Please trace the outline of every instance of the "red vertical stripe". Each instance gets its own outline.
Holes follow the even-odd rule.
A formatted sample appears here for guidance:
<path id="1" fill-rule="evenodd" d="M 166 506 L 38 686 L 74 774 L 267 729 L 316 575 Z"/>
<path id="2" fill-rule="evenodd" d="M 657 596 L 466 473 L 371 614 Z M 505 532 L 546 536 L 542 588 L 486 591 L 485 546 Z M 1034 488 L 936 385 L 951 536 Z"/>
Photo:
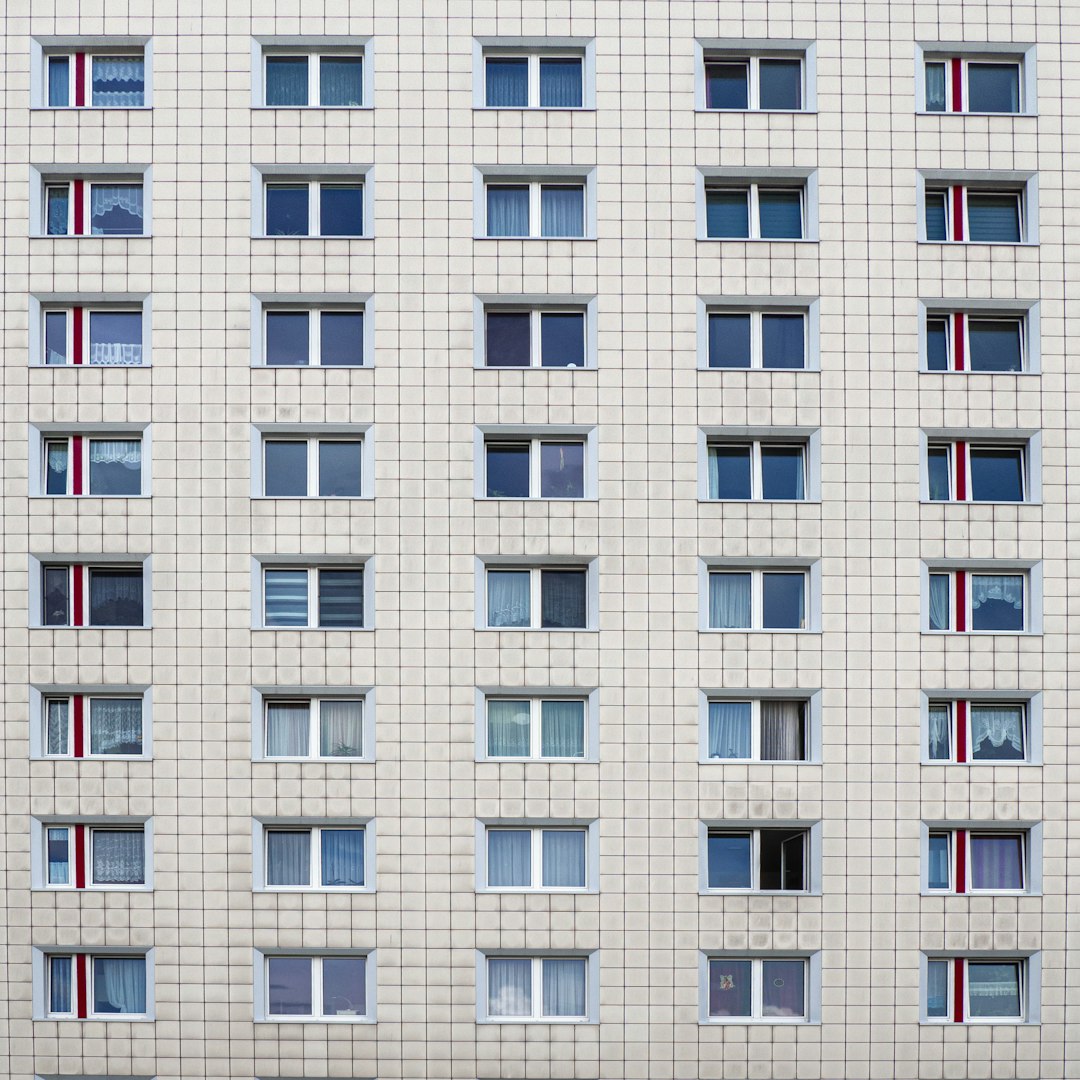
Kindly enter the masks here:
<path id="1" fill-rule="evenodd" d="M 75 885 L 77 889 L 84 889 L 86 885 L 86 826 L 79 824 L 74 827 L 75 839 Z"/>
<path id="2" fill-rule="evenodd" d="M 953 1021 L 958 1022 L 964 1022 L 964 960 L 957 957 L 954 961 L 954 984 Z"/>
<path id="3" fill-rule="evenodd" d="M 951 188 L 953 205 L 953 231 L 952 240 L 957 241 L 965 240 L 964 219 L 964 188 L 957 185 Z"/>
<path id="4" fill-rule="evenodd" d="M 82 471 L 83 467 L 83 436 L 73 436 L 71 441 L 72 447 L 72 495 L 79 495 L 83 494 Z"/>
<path id="5" fill-rule="evenodd" d="M 963 830 L 957 830 L 954 835 L 954 841 L 956 849 L 955 861 L 956 877 L 956 893 L 966 893 L 967 832 Z"/>
<path id="6" fill-rule="evenodd" d="M 957 112 L 963 111 L 963 81 L 962 60 L 954 57 L 951 61 L 952 103 L 952 111 Z"/>
<path id="7" fill-rule="evenodd" d="M 84 594 L 83 567 L 75 564 L 72 568 L 73 584 L 73 626 L 84 626 L 83 616 L 84 602 Z"/>
<path id="8" fill-rule="evenodd" d="M 74 57 L 75 61 L 75 87 L 74 104 L 78 107 L 85 106 L 85 87 L 86 53 L 77 52 Z"/>
<path id="9" fill-rule="evenodd" d="M 83 362 L 83 338 L 84 310 L 81 306 L 77 306 L 72 309 L 73 363 L 80 366 Z"/>
<path id="10" fill-rule="evenodd" d="M 85 756 L 84 737 L 84 706 L 85 700 L 82 695 L 73 695 L 73 752 L 76 759 Z"/>
<path id="11" fill-rule="evenodd" d="M 964 701 L 957 701 L 955 705 L 956 720 L 955 724 L 956 758 L 957 762 L 967 762 L 967 737 L 968 703 Z"/>
<path id="12" fill-rule="evenodd" d="M 73 190 L 74 212 L 74 235 L 84 235 L 85 224 L 84 217 L 84 205 L 83 203 L 85 182 L 80 179 L 75 179 L 72 185 Z"/>
<path id="13" fill-rule="evenodd" d="M 965 317 L 964 313 L 955 313 L 953 317 L 954 322 L 953 337 L 954 369 L 958 371 L 965 370 L 966 358 Z"/>
<path id="14" fill-rule="evenodd" d="M 75 956 L 76 978 L 77 1016 L 81 1018 L 87 1018 L 87 958 L 85 954 L 78 954 Z"/>
<path id="15" fill-rule="evenodd" d="M 966 572 L 958 570 L 955 574 L 956 614 L 956 627 L 958 632 L 966 632 L 967 628 L 966 596 Z"/>
<path id="16" fill-rule="evenodd" d="M 956 499 L 962 501 L 967 499 L 967 444 L 963 441 L 957 441 L 954 446 L 954 453 L 956 480 Z"/>

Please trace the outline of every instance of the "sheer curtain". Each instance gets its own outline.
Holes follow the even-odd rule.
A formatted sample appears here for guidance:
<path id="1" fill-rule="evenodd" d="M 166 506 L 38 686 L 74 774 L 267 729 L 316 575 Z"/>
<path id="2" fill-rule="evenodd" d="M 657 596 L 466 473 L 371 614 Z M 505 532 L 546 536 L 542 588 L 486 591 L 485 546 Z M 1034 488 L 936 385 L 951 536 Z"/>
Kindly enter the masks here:
<path id="1" fill-rule="evenodd" d="M 320 62 L 320 101 L 323 106 L 358 107 L 362 104 L 362 89 L 363 83 L 362 58 L 358 56 L 323 56 Z"/>
<path id="2" fill-rule="evenodd" d="M 1015 835 L 995 836 L 971 834 L 969 841 L 971 861 L 971 882 L 974 889 L 996 889 L 1021 890 L 1024 884 L 1024 846 L 1022 838 Z"/>
<path id="3" fill-rule="evenodd" d="M 491 237 L 523 237 L 529 235 L 529 191 L 527 186 L 489 185 L 487 189 L 487 235 Z"/>
<path id="4" fill-rule="evenodd" d="M 51 57 L 48 62 L 48 102 L 49 106 L 63 107 L 70 104 L 70 63 L 67 56 L 61 57 Z"/>
<path id="5" fill-rule="evenodd" d="M 763 760 L 801 760 L 805 757 L 804 716 L 804 704 L 798 701 L 778 700 L 761 701 L 761 756 Z"/>
<path id="6" fill-rule="evenodd" d="M 528 627 L 530 619 L 530 571 L 504 571 L 488 570 L 487 575 L 488 607 L 488 625 L 492 627 Z"/>
<path id="7" fill-rule="evenodd" d="M 988 962 L 972 963 L 967 964 L 970 1016 L 975 1017 L 1015 1017 L 1021 1015 L 1019 964 L 1015 962 L 995 963 Z"/>
<path id="8" fill-rule="evenodd" d="M 551 958 L 542 960 L 543 1012 L 544 1016 L 584 1016 L 586 1012 L 586 960 L 582 958 Z"/>
<path id="9" fill-rule="evenodd" d="M 49 1013 L 73 1013 L 72 992 L 72 958 L 68 956 L 55 956 L 49 958 Z"/>
<path id="10" fill-rule="evenodd" d="M 95 957 L 93 964 L 94 1011 L 98 1013 L 113 1013 L 136 1015 L 146 1013 L 146 970 L 144 957 Z"/>
<path id="11" fill-rule="evenodd" d="M 90 463 L 123 465 L 129 469 L 138 470 L 141 466 L 141 442 L 137 440 L 109 440 L 91 439 L 89 457 Z"/>
<path id="12" fill-rule="evenodd" d="M 574 570 L 542 570 L 541 575 L 541 626 L 547 628 L 584 628 L 587 622 L 586 573 Z"/>
<path id="13" fill-rule="evenodd" d="M 95 754 L 142 754 L 142 701 L 138 698 L 90 698 L 90 753 Z"/>
<path id="14" fill-rule="evenodd" d="M 797 1017 L 805 1015 L 805 962 L 801 960 L 786 960 L 782 961 L 762 961 L 763 1008 L 762 1016 Z"/>
<path id="15" fill-rule="evenodd" d="M 364 883 L 364 829 L 327 829 L 323 828 L 321 835 L 322 883 L 325 886 L 344 887 L 362 887 Z"/>
<path id="16" fill-rule="evenodd" d="M 488 958 L 487 967 L 488 1014 L 492 1016 L 531 1016 L 532 1008 L 531 977 L 532 973 L 532 961 L 527 958 L 500 958 Z"/>
<path id="17" fill-rule="evenodd" d="M 541 189 L 541 235 L 545 237 L 560 238 L 584 237 L 584 188 L 580 186 L 560 186 L 544 185 Z"/>
<path id="18" fill-rule="evenodd" d="M 571 888 L 583 888 L 585 884 L 585 857 L 586 835 L 584 830 L 542 830 L 542 884 L 546 887 Z"/>
<path id="19" fill-rule="evenodd" d="M 709 758 L 736 759 L 748 759 L 751 755 L 751 703 L 747 701 L 711 701 L 709 705 L 709 721 L 708 754 Z"/>
<path id="20" fill-rule="evenodd" d="M 548 757 L 582 758 L 585 750 L 584 724 L 585 702 L 553 699 L 541 702 L 541 756 Z"/>
<path id="21" fill-rule="evenodd" d="M 949 760 L 951 753 L 951 722 L 950 709 L 946 706 L 934 706 L 928 710 L 928 757 L 932 760 Z"/>
<path id="22" fill-rule="evenodd" d="M 95 569 L 90 571 L 90 620 L 93 625 L 131 626 L 141 625 L 144 617 L 143 598 L 143 580 L 141 572 L 128 570 L 103 570 Z"/>
<path id="23" fill-rule="evenodd" d="M 128 108 L 141 107 L 144 103 L 144 60 L 139 57 L 119 57 L 95 56 L 93 60 L 91 96 L 93 106 Z"/>
<path id="24" fill-rule="evenodd" d="M 128 235 L 141 233 L 143 220 L 143 188 L 141 184 L 95 184 L 91 185 L 90 205 L 91 233 L 95 235 Z M 109 221 L 103 220 L 107 214 L 111 217 Z"/>
<path id="25" fill-rule="evenodd" d="M 946 95 L 946 65 L 938 63 L 928 63 L 925 67 L 926 107 L 927 111 L 944 111 Z"/>
<path id="26" fill-rule="evenodd" d="M 972 757 L 1022 757 L 1024 749 L 1023 742 L 1023 709 L 1018 706 L 972 706 L 970 710 Z"/>
<path id="27" fill-rule="evenodd" d="M 1024 598 L 1023 577 L 1019 575 L 997 575 L 971 574 L 971 603 L 973 611 L 978 609 L 987 601 L 997 601 L 1011 605 L 1014 610 L 1022 611 Z"/>
<path id="28" fill-rule="evenodd" d="M 268 830 L 266 834 L 266 886 L 310 886 L 310 870 L 311 832 L 305 831 Z"/>
<path id="29" fill-rule="evenodd" d="M 69 196 L 68 187 L 55 187 L 47 189 L 47 222 L 46 231 L 48 235 L 66 235 L 68 231 L 69 209 Z"/>
<path id="30" fill-rule="evenodd" d="M 929 629 L 934 630 L 948 630 L 950 626 L 950 588 L 951 580 L 948 574 L 929 574 Z"/>
<path id="31" fill-rule="evenodd" d="M 710 591 L 710 613 L 709 624 L 711 628 L 749 628 L 751 621 L 751 573 L 711 573 L 709 577 Z"/>
<path id="32" fill-rule="evenodd" d="M 267 757 L 309 757 L 310 719 L 310 705 L 305 702 L 269 702 L 266 709 L 266 746 L 265 751 Z"/>
<path id="33" fill-rule="evenodd" d="M 46 448 L 47 494 L 66 494 L 69 456 L 68 444 L 67 440 L 49 441 Z"/>
<path id="34" fill-rule="evenodd" d="M 93 880 L 95 884 L 140 884 L 144 882 L 145 839 L 143 830 L 96 830 L 92 831 L 92 860 Z"/>
<path id="35" fill-rule="evenodd" d="M 487 705 L 487 752 L 489 757 L 528 757 L 530 753 L 530 702 L 526 700 L 488 700 Z"/>
<path id="36" fill-rule="evenodd" d="M 47 754 L 52 755 L 66 755 L 69 751 L 69 715 L 70 703 L 68 699 L 48 700 L 46 707 L 47 727 Z"/>
<path id="37" fill-rule="evenodd" d="M 363 703 L 358 700 L 329 700 L 320 701 L 320 757 L 360 757 L 363 751 L 362 729 Z"/>
<path id="38" fill-rule="evenodd" d="M 540 59 L 540 107 L 545 108 L 580 108 L 582 104 L 582 62 L 578 59 L 560 59 Z"/>
<path id="39" fill-rule="evenodd" d="M 531 833 L 527 830 L 491 829 L 488 833 L 487 857 L 488 861 L 488 886 L 493 887 L 528 887 L 531 883 Z"/>

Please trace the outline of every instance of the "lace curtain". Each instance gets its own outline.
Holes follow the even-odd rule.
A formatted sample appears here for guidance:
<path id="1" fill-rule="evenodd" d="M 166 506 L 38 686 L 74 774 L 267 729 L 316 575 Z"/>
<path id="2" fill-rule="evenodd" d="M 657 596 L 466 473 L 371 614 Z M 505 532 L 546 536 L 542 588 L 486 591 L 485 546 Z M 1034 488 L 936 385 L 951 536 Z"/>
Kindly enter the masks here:
<path id="1" fill-rule="evenodd" d="M 90 725 L 90 753 L 95 754 L 116 754 L 129 755 L 142 753 L 142 701 L 137 698 L 91 698 L 89 703 Z"/>
<path id="2" fill-rule="evenodd" d="M 66 699 L 48 700 L 46 707 L 47 737 L 47 754 L 62 756 L 69 752 L 69 716 L 70 702 Z"/>
<path id="3" fill-rule="evenodd" d="M 710 613 L 709 624 L 711 628 L 749 628 L 751 621 L 751 574 L 747 572 L 740 573 L 711 573 L 709 577 L 710 591 Z"/>
<path id="4" fill-rule="evenodd" d="M 92 235 L 138 235 L 142 233 L 143 215 L 143 188 L 141 184 L 105 184 L 95 183 L 90 185 L 90 219 Z"/>
<path id="5" fill-rule="evenodd" d="M 525 627 L 529 625 L 530 617 L 530 571 L 504 571 L 489 570 L 487 574 L 488 608 L 488 625 L 492 627 Z"/>
<path id="6" fill-rule="evenodd" d="M 934 706 L 928 710 L 928 757 L 932 760 L 948 760 L 951 755 L 951 734 L 950 711 L 948 707 Z"/>
<path id="7" fill-rule="evenodd" d="M 587 621 L 586 586 L 586 573 L 573 570 L 542 570 L 541 575 L 541 626 L 545 628 L 564 628 L 585 627 Z"/>
<path id="8" fill-rule="evenodd" d="M 93 880 L 95 884 L 140 884 L 144 882 L 144 863 L 145 845 L 144 832 L 140 830 L 105 830 L 95 829 L 92 834 L 92 862 Z"/>
<path id="9" fill-rule="evenodd" d="M 929 629 L 934 630 L 948 630 L 950 626 L 950 590 L 951 580 L 948 574 L 929 574 Z"/>
<path id="10" fill-rule="evenodd" d="M 91 463 L 123 465 L 129 469 L 138 470 L 141 465 L 141 442 L 137 440 L 95 440 L 90 440 L 89 451 L 89 459 Z"/>
<path id="11" fill-rule="evenodd" d="M 141 107 L 144 103 L 144 60 L 140 57 L 120 57 L 94 56 L 91 83 L 91 101 L 94 106 L 125 108 Z"/>
<path id="12" fill-rule="evenodd" d="M 90 621 L 92 625 L 131 626 L 141 625 L 144 617 L 143 600 L 143 581 L 141 573 L 132 571 L 92 570 L 90 574 Z"/>
<path id="13" fill-rule="evenodd" d="M 946 65 L 942 63 L 929 63 L 925 65 L 926 107 L 927 111 L 944 111 L 946 99 Z"/>
<path id="14" fill-rule="evenodd" d="M 970 710 L 972 757 L 986 757 L 1023 756 L 1023 708 L 1016 706 L 972 706 Z"/>
<path id="15" fill-rule="evenodd" d="M 988 601 L 1000 601 L 1011 605 L 1013 609 L 1019 611 L 1023 609 L 1023 577 L 1019 575 L 996 575 L 974 574 L 971 577 L 971 604 L 973 610 L 977 610 Z"/>

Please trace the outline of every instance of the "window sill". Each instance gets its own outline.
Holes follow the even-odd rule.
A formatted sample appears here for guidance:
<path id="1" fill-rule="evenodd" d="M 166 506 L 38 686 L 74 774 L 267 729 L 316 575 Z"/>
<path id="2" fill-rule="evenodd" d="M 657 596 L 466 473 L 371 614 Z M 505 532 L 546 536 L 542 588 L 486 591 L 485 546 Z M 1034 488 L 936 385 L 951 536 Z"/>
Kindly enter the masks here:
<path id="1" fill-rule="evenodd" d="M 115 240 L 130 240 L 149 239 L 153 238 L 153 233 L 108 235 L 94 234 L 48 234 L 30 233 L 30 239 L 42 239 L 52 241 L 72 240 L 81 241 L 92 240 L 96 241 Z M 115 365 L 119 366 L 139 366 L 137 365 Z M 53 366 L 63 366 L 61 365 L 49 365 Z M 98 366 L 108 366 L 106 365 L 94 365 Z"/>
<path id="2" fill-rule="evenodd" d="M 93 493 L 59 495 L 57 494 L 36 493 L 29 496 L 30 499 L 57 500 L 85 500 L 94 499 L 101 500 L 112 499 L 129 501 L 134 500 L 148 500 L 152 497 L 150 493 L 134 495 L 97 494 Z"/>
<path id="3" fill-rule="evenodd" d="M 920 367 L 919 374 L 943 375 L 1008 377 L 1031 376 L 1038 376 L 1042 372 L 1029 370 L 1013 371 L 983 371 L 966 369 L 962 370 L 950 369 L 931 369 Z"/>
<path id="4" fill-rule="evenodd" d="M 920 888 L 920 896 L 928 898 L 979 898 L 983 897 L 1000 898 L 1018 898 L 1031 897 L 1038 898 L 1042 896 L 1042 892 L 1034 892 L 1018 890 L 972 890 L 962 893 L 951 890 L 933 890 Z"/>
<path id="5" fill-rule="evenodd" d="M 310 894 L 321 895 L 360 895 L 367 894 L 374 895 L 376 891 L 375 886 L 351 887 L 271 887 L 261 886 L 252 889 L 254 895 L 306 895 Z"/>
<path id="6" fill-rule="evenodd" d="M 33 1018 L 39 1021 L 89 1023 L 103 1022 L 134 1023 L 152 1023 L 156 1018 L 152 1015 L 93 1014 L 92 1014 L 86 1017 L 78 1017 L 70 1015 L 46 1015 Z"/>
<path id="7" fill-rule="evenodd" d="M 301 632 L 334 633 L 334 632 L 357 633 L 370 632 L 374 630 L 374 626 L 349 626 L 333 627 L 311 626 L 269 626 L 260 624 L 252 626 L 252 631 L 265 631 L 278 633 Z"/>
<path id="8" fill-rule="evenodd" d="M 472 110 L 476 113 L 502 112 L 541 113 L 561 112 L 580 113 L 594 113 L 598 111 L 595 105 L 573 107 L 573 106 L 501 106 L 474 105 Z"/>
<path id="9" fill-rule="evenodd" d="M 915 115 L 941 118 L 948 117 L 976 117 L 999 118 L 1012 118 L 1016 119 L 1029 118 L 1035 119 L 1040 115 L 1036 112 L 1021 111 L 1017 112 L 989 112 L 969 110 L 929 110 L 923 109 L 915 111 Z"/>
<path id="10" fill-rule="evenodd" d="M 817 373 L 821 368 L 806 366 L 799 368 L 761 367 L 763 366 L 739 367 L 711 366 L 704 364 L 698 364 L 697 370 L 703 372 L 736 372 L 740 373 L 755 372 L 761 372 L 769 374 L 800 374 L 808 372 Z"/>
<path id="11" fill-rule="evenodd" d="M 99 631 L 109 631 L 114 630 L 127 632 L 153 629 L 152 624 L 124 625 L 102 625 L 92 624 L 76 626 L 64 625 L 31 624 L 29 628 L 33 630 L 38 629 L 53 631 L 71 630 L 76 631 L 92 630 Z"/>
<path id="12" fill-rule="evenodd" d="M 774 766 L 819 766 L 823 764 L 823 760 L 814 758 L 804 759 L 776 760 L 771 759 L 709 758 L 699 758 L 699 765 Z M 703 890 L 710 895 L 716 894 L 717 890 Z M 811 895 L 822 895 L 819 892 Z M 811 894 L 794 894 L 798 895 L 809 895 Z M 784 892 L 780 895 L 789 895 Z"/>
<path id="13" fill-rule="evenodd" d="M 818 115 L 818 110 L 814 109 L 753 109 L 717 108 L 705 106 L 695 106 L 695 112 L 702 114 L 721 114 L 748 115 L 813 116 Z"/>
<path id="14" fill-rule="evenodd" d="M 821 499 L 723 499 L 706 497 L 697 499 L 700 504 L 713 505 L 725 505 L 729 504 L 740 505 L 765 505 L 769 506 L 786 505 L 821 505 Z"/>
<path id="15" fill-rule="evenodd" d="M 502 888 L 485 886 L 476 890 L 477 895 L 491 895 L 502 896 L 506 895 L 521 896 L 537 895 L 541 896 L 562 895 L 578 896 L 599 895 L 599 888 L 590 887 L 584 888 Z"/>
<path id="16" fill-rule="evenodd" d="M 729 628 L 699 627 L 699 632 L 710 634 L 736 634 L 757 635 L 770 634 L 821 635 L 821 630 L 806 628 Z"/>
<path id="17" fill-rule="evenodd" d="M 819 897 L 823 894 L 819 891 L 797 890 L 768 890 L 734 889 L 727 890 L 703 888 L 698 890 L 699 895 L 703 897 L 766 897 L 771 898 L 796 897 Z"/>
<path id="18" fill-rule="evenodd" d="M 293 110 L 299 112 L 374 112 L 374 105 L 307 105 L 306 106 L 253 104 L 250 108 L 254 112 L 274 112 L 288 110 Z"/>
<path id="19" fill-rule="evenodd" d="M 534 1025 L 577 1025 L 598 1024 L 598 1021 L 588 1017 L 484 1017 L 477 1020 L 477 1024 L 511 1024 Z"/>
<path id="20" fill-rule="evenodd" d="M 491 365 L 480 363 L 474 364 L 474 369 L 478 371 L 509 372 L 523 372 L 527 371 L 548 372 L 566 371 L 570 372 L 597 371 L 597 365 L 591 362 L 581 365 L 542 365 L 538 364 L 522 365 Z"/>
<path id="21" fill-rule="evenodd" d="M 327 235 L 317 234 L 260 234 L 254 233 L 250 236 L 253 240 L 294 241 L 312 240 L 323 241 L 338 241 L 371 240 L 375 238 L 372 233 Z"/>
<path id="22" fill-rule="evenodd" d="M 39 755 L 31 756 L 30 760 L 49 762 L 69 762 L 78 764 L 85 761 L 92 762 L 124 762 L 153 761 L 152 755 L 85 755 L 81 757 L 76 757 L 72 755 Z"/>
<path id="23" fill-rule="evenodd" d="M 562 765 L 566 764 L 577 765 L 594 765 L 599 763 L 599 759 L 593 755 L 589 757 L 478 757 L 474 759 L 478 763 L 489 763 L 497 765 L 528 765 L 543 764 Z M 492 891 L 504 891 L 502 890 L 488 890 Z M 586 890 L 594 892 L 597 890 Z"/>
<path id="24" fill-rule="evenodd" d="M 375 498 L 374 494 L 355 496 L 277 496 L 260 494 L 249 496 L 253 502 L 260 502 L 267 501 L 271 502 L 294 501 L 307 503 L 312 502 L 322 503 L 326 502 L 337 503 L 371 502 Z"/>
<path id="25" fill-rule="evenodd" d="M 570 236 L 561 237 L 555 236 L 492 236 L 476 233 L 473 239 L 479 241 L 493 241 L 497 242 L 508 241 L 517 243 L 524 242 L 546 242 L 550 243 L 561 242 L 596 242 L 596 235 Z"/>
<path id="26" fill-rule="evenodd" d="M 698 235 L 697 240 L 703 243 L 729 243 L 760 244 L 779 244 L 783 243 L 802 244 L 817 244 L 819 241 L 817 237 L 795 237 L 785 238 L 779 237 L 775 238 L 757 237 L 716 237 L 704 235 Z"/>
<path id="27" fill-rule="evenodd" d="M 281 764 L 373 764 L 375 759 L 371 757 L 318 757 L 308 756 L 306 757 L 252 757 L 252 762 L 272 765 Z M 290 891 L 286 890 L 268 889 L 263 891 Z M 371 891 L 369 890 L 345 890 L 349 891 Z"/>
<path id="28" fill-rule="evenodd" d="M 967 630 L 963 631 L 949 630 L 933 630 L 924 628 L 920 631 L 923 636 L 934 637 L 1042 637 L 1042 631 L 1024 630 Z"/>
<path id="29" fill-rule="evenodd" d="M 545 633 L 565 634 L 588 633 L 599 633 L 599 627 L 496 627 L 483 625 L 475 628 L 479 631 L 499 633 L 511 632 L 528 633 Z"/>
<path id="30" fill-rule="evenodd" d="M 27 366 L 33 369 L 56 370 L 73 370 L 78 371 L 86 369 L 107 371 L 124 370 L 141 370 L 151 368 L 153 363 L 149 362 L 141 364 L 110 365 L 84 363 L 80 364 L 69 363 L 61 364 L 46 364 L 39 361 L 30 361 Z"/>
<path id="31" fill-rule="evenodd" d="M 960 1021 L 945 1018 L 937 1019 L 920 1019 L 920 1026 L 937 1027 L 951 1027 L 1010 1026 L 1014 1027 L 1021 1026 L 1039 1026 L 1039 1022 L 1020 1018 L 984 1019 L 967 1019 Z"/>
<path id="32" fill-rule="evenodd" d="M 948 499 L 948 500 L 921 498 L 919 503 L 930 506 L 957 506 L 961 507 L 994 506 L 1011 506 L 1015 507 L 1026 506 L 1042 506 L 1041 501 L 1027 500 L 1002 500 Z"/>
<path id="33" fill-rule="evenodd" d="M 723 1026 L 738 1025 L 758 1027 L 769 1026 L 820 1026 L 820 1021 L 803 1018 L 783 1018 L 779 1017 L 759 1018 L 733 1017 L 729 1018 L 719 1017 L 710 1017 L 699 1021 L 700 1026 Z"/>
<path id="34" fill-rule="evenodd" d="M 963 768 L 972 767 L 1001 766 L 1024 767 L 1042 767 L 1043 761 L 1002 759 L 992 760 L 973 760 L 961 762 L 953 760 L 929 759 L 924 758 L 919 761 L 921 766 L 953 766 Z"/>
<path id="35" fill-rule="evenodd" d="M 53 894 L 60 893 L 77 895 L 87 893 L 95 894 L 110 893 L 154 893 L 153 886 L 139 885 L 124 886 L 118 885 L 107 886 L 103 885 L 90 885 L 79 888 L 72 886 L 62 886 L 38 885 L 31 888 L 31 892 Z M 69 759 L 73 760 L 87 760 L 85 759 Z M 101 760 L 99 757 L 92 760 Z"/>
<path id="36" fill-rule="evenodd" d="M 546 504 L 561 503 L 586 504 L 599 502 L 599 497 L 594 495 L 582 497 L 535 497 L 531 496 L 523 497 L 501 496 L 474 496 L 474 502 L 479 503 L 541 503 Z"/>
<path id="37" fill-rule="evenodd" d="M 304 363 L 306 364 L 268 364 L 261 362 L 253 362 L 249 367 L 256 369 L 275 371 L 312 370 L 341 371 L 370 370 L 374 367 L 374 363 L 364 363 L 348 365 L 327 365 Z"/>
<path id="38" fill-rule="evenodd" d="M 942 248 L 947 247 L 964 247 L 981 246 L 1001 248 L 1039 248 L 1039 241 L 1019 241 L 1015 242 L 999 241 L 953 240 L 942 241 L 930 240 L 920 237 L 917 243 L 924 245 Z"/>
<path id="39" fill-rule="evenodd" d="M 131 112 L 149 112 L 153 110 L 153 105 L 131 106 L 96 106 L 92 105 L 76 106 L 60 106 L 34 105 L 30 107 L 30 112 L 61 112 L 80 113 L 91 112 L 100 113 Z"/>
<path id="40" fill-rule="evenodd" d="M 256 1018 L 254 1022 L 258 1024 L 376 1024 L 376 1018 L 368 1015 L 356 1015 L 354 1016 L 327 1016 L 323 1017 L 305 1016 L 270 1017 Z"/>

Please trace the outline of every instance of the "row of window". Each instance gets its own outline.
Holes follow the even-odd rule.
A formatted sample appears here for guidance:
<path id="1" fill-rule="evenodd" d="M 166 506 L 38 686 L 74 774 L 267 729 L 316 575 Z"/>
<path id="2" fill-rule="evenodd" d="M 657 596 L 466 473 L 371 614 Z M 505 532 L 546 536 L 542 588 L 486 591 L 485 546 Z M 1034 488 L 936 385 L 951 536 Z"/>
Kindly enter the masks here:
<path id="1" fill-rule="evenodd" d="M 555 110 L 595 108 L 593 42 L 584 38 L 525 44 L 517 38 L 476 42 L 474 106 L 478 108 Z M 705 110 L 787 112 L 811 111 L 816 107 L 814 46 L 801 42 L 775 41 L 763 49 L 738 42 L 697 42 L 697 108 Z M 253 108 L 365 108 L 372 99 L 370 38 L 329 46 L 300 40 L 263 39 L 253 42 Z M 917 65 L 922 75 L 916 94 L 916 110 L 925 112 L 1008 114 L 1035 112 L 1034 56 L 1030 50 L 1001 44 L 973 46 L 962 54 L 930 44 L 917 46 Z M 88 38 L 75 47 L 34 41 L 33 61 L 42 70 L 31 100 L 36 107 L 130 109 L 150 106 L 150 45 Z"/>
<path id="2" fill-rule="evenodd" d="M 595 952 L 521 952 L 477 953 L 477 1019 L 481 1022 L 599 1022 L 599 953 Z M 322 1021 L 373 1022 L 376 1018 L 375 951 L 275 952 L 255 950 L 254 1018 L 258 1021 Z M 819 953 L 700 953 L 701 972 L 700 1022 L 818 1023 L 821 1019 L 821 957 Z M 153 1020 L 154 951 L 72 951 L 35 949 L 34 970 L 38 991 L 34 1016 L 41 1019 Z M 1038 990 L 1041 972 L 1040 955 L 920 953 L 922 1022 L 1039 1022 Z"/>

